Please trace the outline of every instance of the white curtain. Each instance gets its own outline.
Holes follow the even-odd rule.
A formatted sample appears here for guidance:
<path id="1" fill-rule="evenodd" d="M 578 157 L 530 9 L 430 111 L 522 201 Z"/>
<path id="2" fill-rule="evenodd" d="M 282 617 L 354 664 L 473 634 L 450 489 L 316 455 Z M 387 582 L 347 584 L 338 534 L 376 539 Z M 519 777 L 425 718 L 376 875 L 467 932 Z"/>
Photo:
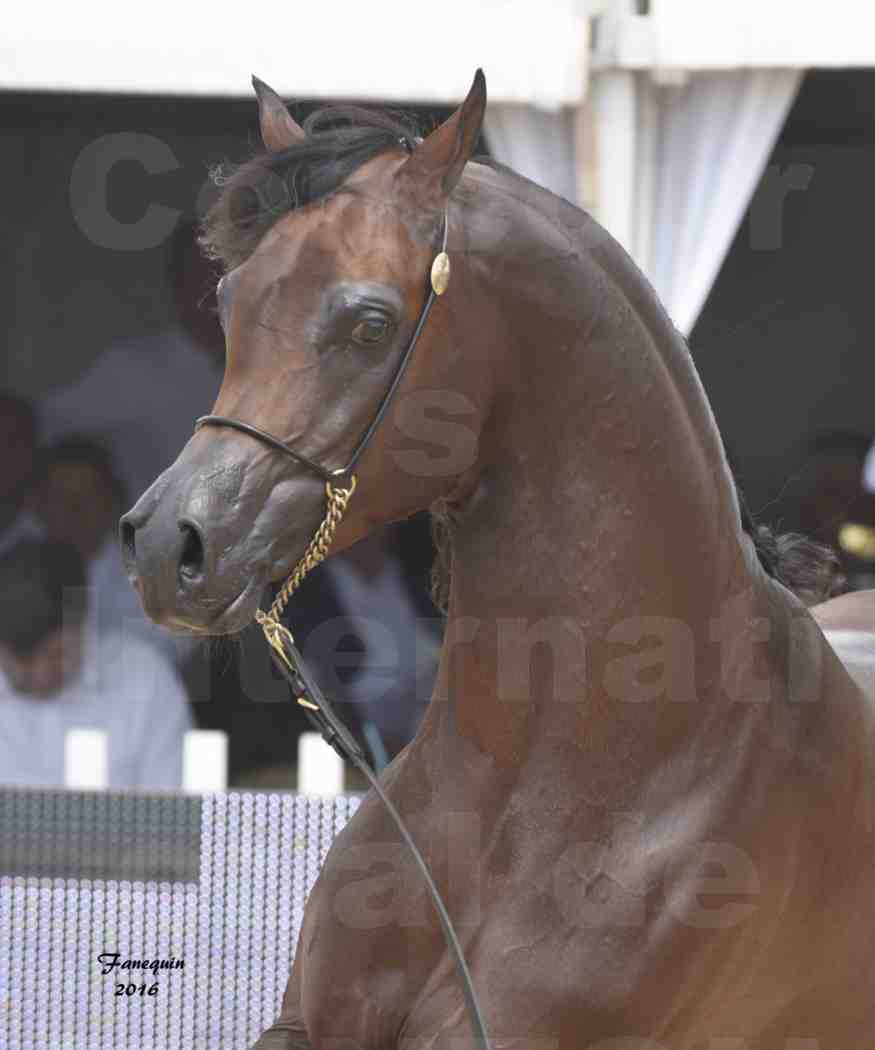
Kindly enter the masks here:
<path id="1" fill-rule="evenodd" d="M 798 89 L 802 74 L 799 70 L 745 70 L 694 75 L 681 87 L 657 86 L 649 77 L 638 80 L 637 143 L 633 238 L 628 247 L 655 286 L 679 329 L 689 334 L 705 302 L 757 186 Z"/>
<path id="2" fill-rule="evenodd" d="M 494 158 L 535 182 L 573 202 L 577 202 L 577 171 L 575 141 L 575 109 L 566 107 L 551 111 L 524 104 L 491 104 L 487 106 L 484 124 L 484 133 L 490 152 Z"/>
<path id="3" fill-rule="evenodd" d="M 691 74 L 674 83 L 656 83 L 650 73 L 614 71 L 592 75 L 589 111 L 591 150 L 576 133 L 575 111 L 544 112 L 528 106 L 493 106 L 487 116 L 486 137 L 494 157 L 580 205 L 590 203 L 595 215 L 630 252 L 656 289 L 678 328 L 687 335 L 697 319 L 758 183 L 801 81 L 802 70 L 747 70 Z M 593 184 L 593 202 L 581 201 L 581 186 Z"/>

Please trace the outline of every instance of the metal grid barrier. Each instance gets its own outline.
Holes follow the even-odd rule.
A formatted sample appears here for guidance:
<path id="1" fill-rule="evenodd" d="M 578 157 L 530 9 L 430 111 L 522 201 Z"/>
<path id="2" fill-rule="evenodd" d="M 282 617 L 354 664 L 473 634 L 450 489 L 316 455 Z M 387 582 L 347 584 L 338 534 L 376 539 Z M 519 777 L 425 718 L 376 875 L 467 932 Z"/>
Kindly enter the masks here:
<path id="1" fill-rule="evenodd" d="M 276 1017 L 290 968 L 306 899 L 332 840 L 357 807 L 359 797 L 318 798 L 274 793 L 225 793 L 202 796 L 129 794 L 0 789 L 0 1050 L 246 1050 Z M 121 968 L 126 960 L 168 963 L 164 968 Z"/>

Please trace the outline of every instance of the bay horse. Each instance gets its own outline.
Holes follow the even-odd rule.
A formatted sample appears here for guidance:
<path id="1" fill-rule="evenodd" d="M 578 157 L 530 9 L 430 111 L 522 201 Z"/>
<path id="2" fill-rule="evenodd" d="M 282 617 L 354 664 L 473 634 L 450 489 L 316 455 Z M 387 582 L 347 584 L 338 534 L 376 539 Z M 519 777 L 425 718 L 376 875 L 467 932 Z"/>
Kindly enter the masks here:
<path id="1" fill-rule="evenodd" d="M 374 417 L 422 312 L 430 265 L 446 228 L 450 286 L 436 302 L 392 402 L 356 467 L 357 488 L 333 541 L 339 551 L 386 523 L 435 507 L 446 521 L 452 549 L 446 634 L 435 693 L 418 734 L 380 777 L 428 861 L 460 936 L 494 1046 L 524 1050 L 855 1050 L 875 1047 L 875 840 L 873 830 L 875 600 L 863 593 L 808 609 L 745 521 L 717 428 L 688 350 L 641 273 L 614 240 L 584 212 L 504 168 L 472 160 L 487 100 L 480 71 L 455 114 L 423 140 L 386 114 L 328 108 L 298 126 L 273 90 L 256 81 L 264 152 L 230 176 L 205 226 L 205 243 L 226 269 L 217 294 L 227 342 L 227 372 L 213 413 L 250 424 L 327 469 L 344 462 Z M 334 841 L 309 901 L 280 1014 L 256 1050 L 445 1050 L 474 1043 L 460 985 L 417 872 L 373 792 Z M 205 635 L 235 632 L 251 621 L 264 586 L 287 575 L 323 517 L 323 478 L 248 432 L 203 425 L 121 523 L 122 542 L 132 581 L 155 621 Z"/>

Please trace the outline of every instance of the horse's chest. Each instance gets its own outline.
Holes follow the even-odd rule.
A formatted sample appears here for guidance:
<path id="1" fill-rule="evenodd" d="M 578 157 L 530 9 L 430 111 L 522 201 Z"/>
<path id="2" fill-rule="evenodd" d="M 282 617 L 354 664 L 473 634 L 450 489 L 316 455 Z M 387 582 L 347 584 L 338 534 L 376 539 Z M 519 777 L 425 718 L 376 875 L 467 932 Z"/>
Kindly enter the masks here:
<path id="1" fill-rule="evenodd" d="M 522 870 L 476 870 L 460 855 L 438 857 L 435 869 L 462 944 L 477 993 L 495 1045 L 524 1033 L 549 1035 L 591 1011 L 627 1002 L 631 993 L 629 960 L 646 934 L 641 903 L 647 888 L 644 878 L 614 878 L 605 861 L 579 856 Z M 402 846 L 391 842 L 340 842 L 326 865 L 310 903 L 301 939 L 303 994 L 308 1031 L 319 1040 L 346 1039 L 363 1048 L 393 1047 L 411 1039 L 410 1047 L 436 1047 L 471 1033 L 461 982 L 418 871 Z"/>
<path id="2" fill-rule="evenodd" d="M 307 1027 L 316 1040 L 347 1039 L 360 1048 L 393 1048 L 411 1039 L 410 1048 L 441 1045 L 442 1038 L 467 1036 L 471 1029 L 458 971 L 448 952 L 430 902 L 417 892 L 411 871 L 396 880 L 387 870 L 357 890 L 364 896 L 356 901 L 351 890 L 320 893 L 319 909 L 305 925 L 301 948 L 305 953 L 302 974 Z M 551 980 L 550 941 L 543 933 L 514 931 L 500 921 L 504 903 L 494 897 L 487 905 L 470 899 L 467 907 L 451 909 L 477 994 L 494 1036 L 511 1033 L 517 1011 L 525 1002 L 537 1002 L 540 1011 L 557 998 L 557 984 Z M 525 902 L 515 901 L 516 911 L 525 911 Z"/>

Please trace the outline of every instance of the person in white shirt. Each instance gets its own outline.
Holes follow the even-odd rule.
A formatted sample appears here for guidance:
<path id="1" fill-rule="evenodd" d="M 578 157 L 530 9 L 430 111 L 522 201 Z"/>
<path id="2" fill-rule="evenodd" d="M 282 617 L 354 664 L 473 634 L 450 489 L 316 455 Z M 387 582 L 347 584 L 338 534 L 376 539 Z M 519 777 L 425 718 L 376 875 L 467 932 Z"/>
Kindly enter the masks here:
<path id="1" fill-rule="evenodd" d="M 180 667 L 191 659 L 197 643 L 190 638 L 173 634 L 157 626 L 145 615 L 138 594 L 129 582 L 122 560 L 117 535 L 117 521 L 128 503 L 126 488 L 118 478 L 109 452 L 88 437 L 73 435 L 44 452 L 33 501 L 44 528 L 46 538 L 75 545 L 85 564 L 89 597 L 89 622 L 99 632 L 120 628 L 161 649 Z"/>
<path id="2" fill-rule="evenodd" d="M 216 277 L 198 248 L 194 223 L 182 221 L 168 242 L 167 273 L 176 321 L 163 332 L 120 340 L 106 348 L 74 382 L 51 391 L 38 405 L 42 442 L 54 443 L 74 433 L 88 433 L 113 452 L 114 461 L 133 503 L 171 463 L 192 435 L 196 418 L 209 413 L 218 395 L 224 367 L 224 338 L 217 319 L 214 301 Z"/>
<path id="3" fill-rule="evenodd" d="M 424 714 L 436 676 L 441 639 L 435 628 L 438 616 L 426 621 L 419 611 L 397 555 L 386 545 L 386 533 L 371 536 L 325 563 L 337 595 L 344 615 L 319 627 L 309 640 L 316 655 L 326 642 L 328 652 L 321 655 L 320 666 L 345 659 L 337 644 L 343 636 L 357 641 L 360 651 L 354 674 L 342 683 L 337 677 L 330 685 L 333 696 L 355 705 L 364 735 L 379 765 L 384 764 L 378 756 L 381 746 L 388 760 L 412 739 Z M 371 734 L 376 729 L 380 742 Z"/>
<path id="4" fill-rule="evenodd" d="M 127 632 L 96 632 L 88 625 L 86 576 L 82 559 L 73 546 L 45 541 L 25 542 L 0 556 L 0 785 L 57 787 L 64 785 L 64 748 L 68 729 L 99 729 L 108 732 L 109 786 L 115 789 L 177 789 L 181 786 L 183 734 L 193 725 L 184 689 L 171 663 L 158 651 Z"/>

